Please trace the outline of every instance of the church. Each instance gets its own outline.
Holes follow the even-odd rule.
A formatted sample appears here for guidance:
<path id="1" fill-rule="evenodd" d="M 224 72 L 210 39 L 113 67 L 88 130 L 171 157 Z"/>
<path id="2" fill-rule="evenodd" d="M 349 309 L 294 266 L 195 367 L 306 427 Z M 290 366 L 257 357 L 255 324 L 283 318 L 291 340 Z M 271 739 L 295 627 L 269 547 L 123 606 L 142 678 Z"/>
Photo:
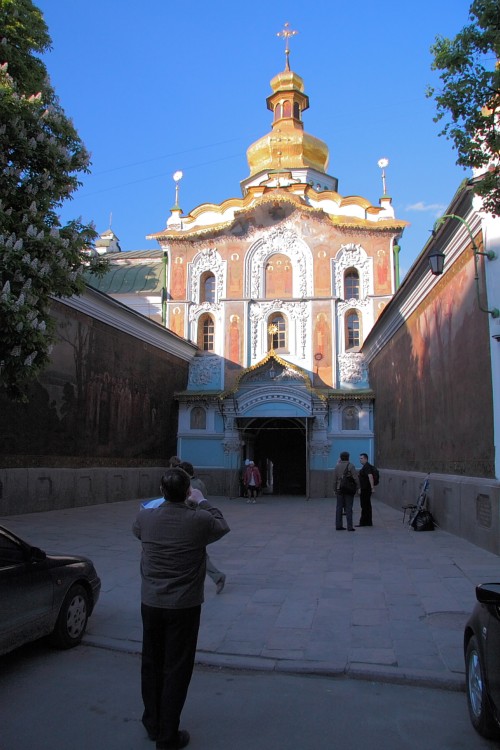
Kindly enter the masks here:
<path id="1" fill-rule="evenodd" d="M 122 265 L 151 263 L 150 276 L 157 295 L 156 318 L 180 337 L 196 343 L 199 349 L 190 363 L 187 389 L 174 395 L 179 405 L 177 454 L 191 462 L 208 483 L 211 494 L 238 495 L 240 470 L 248 458 L 259 465 L 266 493 L 323 497 L 330 493 L 330 473 L 342 449 L 349 451 L 356 462 L 361 450 L 373 458 L 374 400 L 361 347 L 376 320 L 393 296 L 397 287 L 399 240 L 407 223 L 396 219 L 390 197 L 384 193 L 377 206 L 359 195 L 344 197 L 338 192 L 338 179 L 327 172 L 330 152 L 326 143 L 305 131 L 303 117 L 310 104 L 302 78 L 290 68 L 289 37 L 294 33 L 285 28 L 285 69 L 273 78 L 266 104 L 271 114 L 271 130 L 247 148 L 249 174 L 241 182 L 242 197 L 232 197 L 219 204 L 203 203 L 184 215 L 177 196 L 165 227 L 147 236 L 158 241 L 160 250 L 109 254 L 113 276 Z M 103 284 L 100 289 L 120 299 L 120 294 Z"/>

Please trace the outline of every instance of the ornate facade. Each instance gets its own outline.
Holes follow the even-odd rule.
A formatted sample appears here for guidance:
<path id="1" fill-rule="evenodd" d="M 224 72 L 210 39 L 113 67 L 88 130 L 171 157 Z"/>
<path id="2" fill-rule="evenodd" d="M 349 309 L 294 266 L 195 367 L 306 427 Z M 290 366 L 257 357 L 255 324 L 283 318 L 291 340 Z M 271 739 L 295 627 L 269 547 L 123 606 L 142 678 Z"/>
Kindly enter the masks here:
<path id="1" fill-rule="evenodd" d="M 331 493 L 329 474 L 341 450 L 350 450 L 354 457 L 361 450 L 373 456 L 373 397 L 360 348 L 370 329 L 395 292 L 395 252 L 406 222 L 396 220 L 390 197 L 384 195 L 377 206 L 359 196 L 342 197 L 338 192 L 338 180 L 326 172 L 329 156 L 327 144 L 305 132 L 302 117 L 309 104 L 302 80 L 289 66 L 287 49 L 285 70 L 273 78 L 267 104 L 273 118 L 271 131 L 248 148 L 247 156 L 251 174 L 241 182 L 242 198 L 232 198 L 219 205 L 205 203 L 184 216 L 177 202 L 164 230 L 148 236 L 157 240 L 168 265 L 163 317 L 170 330 L 198 344 L 200 353 L 192 360 L 187 390 L 176 395 L 179 401 L 178 454 L 191 461 L 209 481 L 210 492 L 233 495 L 238 493 L 238 473 L 246 457 L 258 462 L 269 492 L 322 496 Z"/>
<path id="2" fill-rule="evenodd" d="M 249 147 L 247 156 L 251 174 L 241 183 L 243 196 L 217 205 L 205 203 L 184 216 L 176 203 L 165 229 L 153 235 L 168 258 L 165 324 L 178 334 L 196 342 L 201 350 L 191 364 L 187 391 L 179 394 L 178 453 L 211 477 L 211 490 L 235 495 L 238 489 L 237 473 L 246 457 L 258 462 L 269 491 L 318 495 L 329 494 L 328 474 L 342 449 L 373 453 L 373 398 L 360 345 L 395 291 L 394 249 L 405 223 L 396 220 L 389 196 L 383 196 L 377 206 L 358 196 L 342 197 L 337 191 L 338 179 L 326 173 L 329 155 L 326 143 L 306 133 L 301 116 L 310 104 L 301 78 L 289 68 L 287 51 L 285 70 L 271 81 L 272 94 L 266 99 L 273 116 L 272 130 Z"/>

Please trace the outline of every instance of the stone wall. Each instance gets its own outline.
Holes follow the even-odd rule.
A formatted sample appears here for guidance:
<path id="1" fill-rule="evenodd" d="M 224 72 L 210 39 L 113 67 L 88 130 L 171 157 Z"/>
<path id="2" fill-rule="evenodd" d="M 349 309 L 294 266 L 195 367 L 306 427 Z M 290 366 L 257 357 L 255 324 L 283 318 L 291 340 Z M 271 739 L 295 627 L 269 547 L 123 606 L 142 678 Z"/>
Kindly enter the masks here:
<path id="1" fill-rule="evenodd" d="M 0 398 L 0 515 L 157 496 L 162 472 L 170 456 L 176 453 L 178 408 L 173 393 L 186 387 L 189 363 L 196 350 L 195 346 L 105 295 L 90 289 L 80 298 L 53 302 L 52 314 L 57 323 L 57 338 L 48 367 L 29 389 L 26 403 L 13 402 L 4 397 Z"/>
<path id="2" fill-rule="evenodd" d="M 429 474 L 428 508 L 433 515 L 437 524 L 442 530 L 463 538 L 472 543 L 495 554 L 500 555 L 500 481 L 493 479 L 442 474 Z M 415 472 L 406 472 L 380 468 L 380 482 L 374 496 L 374 502 L 381 501 L 401 510 L 401 520 L 403 523 L 403 506 L 417 501 L 426 474 Z"/>

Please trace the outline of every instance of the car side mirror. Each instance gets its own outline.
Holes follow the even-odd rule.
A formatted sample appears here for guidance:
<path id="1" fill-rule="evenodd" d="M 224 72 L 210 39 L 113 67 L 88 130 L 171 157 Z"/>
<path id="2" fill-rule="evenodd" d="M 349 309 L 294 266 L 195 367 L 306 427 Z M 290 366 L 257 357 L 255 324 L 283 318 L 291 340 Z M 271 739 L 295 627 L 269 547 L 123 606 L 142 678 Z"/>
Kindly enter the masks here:
<path id="1" fill-rule="evenodd" d="M 41 562 L 45 560 L 47 556 L 44 551 L 37 547 L 31 547 L 29 551 L 29 562 Z"/>

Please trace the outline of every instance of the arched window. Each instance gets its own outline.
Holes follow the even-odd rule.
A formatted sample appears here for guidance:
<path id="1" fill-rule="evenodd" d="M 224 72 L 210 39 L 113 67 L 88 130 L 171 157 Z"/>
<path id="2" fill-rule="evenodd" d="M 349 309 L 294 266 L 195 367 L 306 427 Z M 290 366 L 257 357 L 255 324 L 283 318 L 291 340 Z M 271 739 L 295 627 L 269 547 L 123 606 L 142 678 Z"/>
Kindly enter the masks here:
<path id="1" fill-rule="evenodd" d="M 283 116 L 284 118 L 288 118 L 292 116 L 292 105 L 291 101 L 287 100 L 285 100 L 283 104 Z"/>
<path id="2" fill-rule="evenodd" d="M 198 338 L 197 342 L 199 347 L 204 351 L 214 351 L 215 347 L 215 327 L 213 319 L 208 313 L 200 317 L 198 324 Z"/>
<path id="3" fill-rule="evenodd" d="M 358 313 L 355 311 L 349 311 L 345 318 L 345 346 L 346 350 L 359 348 L 361 340 L 360 321 Z"/>
<path id="4" fill-rule="evenodd" d="M 298 102 L 294 102 L 293 109 L 293 114 L 294 118 L 300 120 L 300 108 Z"/>
<path id="5" fill-rule="evenodd" d="M 271 342 L 271 348 L 275 350 L 283 350 L 287 348 L 287 341 L 286 320 L 282 314 L 275 314 L 268 319 L 268 323 Z"/>
<path id="6" fill-rule="evenodd" d="M 202 407 L 196 406 L 191 410 L 190 417 L 190 429 L 206 429 L 206 417 L 207 419 L 206 410 Z"/>
<path id="7" fill-rule="evenodd" d="M 347 406 L 342 413 L 342 430 L 359 430 L 359 414 L 358 409 L 354 406 Z"/>
<path id="8" fill-rule="evenodd" d="M 350 268 L 346 270 L 344 277 L 344 299 L 359 299 L 359 274 L 357 270 L 353 268 Z"/>
<path id="9" fill-rule="evenodd" d="M 282 118 L 283 107 L 281 102 L 279 102 L 276 106 L 274 112 L 274 120 L 276 121 Z"/>
<path id="10" fill-rule="evenodd" d="M 200 280 L 200 303 L 206 302 L 209 303 L 215 303 L 215 278 L 214 274 L 210 272 L 205 272 L 202 276 Z"/>

